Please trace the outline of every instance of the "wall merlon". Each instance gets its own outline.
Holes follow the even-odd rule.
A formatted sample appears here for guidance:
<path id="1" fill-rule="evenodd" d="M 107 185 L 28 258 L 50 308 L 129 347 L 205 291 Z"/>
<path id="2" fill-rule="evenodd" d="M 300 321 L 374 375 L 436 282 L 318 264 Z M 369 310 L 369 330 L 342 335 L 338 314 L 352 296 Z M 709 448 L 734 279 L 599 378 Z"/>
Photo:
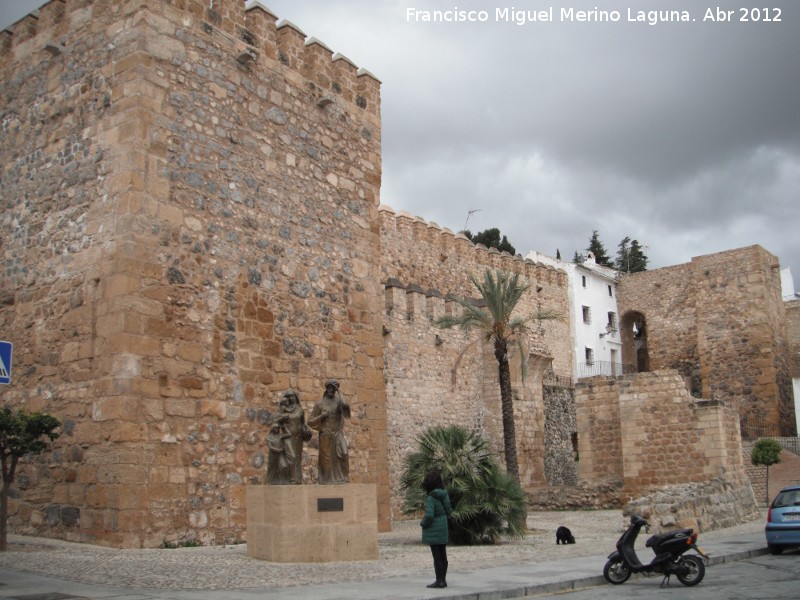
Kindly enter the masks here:
<path id="1" fill-rule="evenodd" d="M 66 9 L 65 4 L 65 0 L 52 0 L 39 9 L 39 13 L 40 21 L 39 25 L 40 31 L 49 31 L 58 26 L 67 24 L 64 18 Z"/>
<path id="2" fill-rule="evenodd" d="M 409 321 L 418 321 L 424 317 L 424 327 L 430 327 L 430 322 L 442 316 L 453 313 L 457 308 L 457 303 L 445 298 L 439 290 L 433 289 L 426 290 L 417 284 L 404 285 L 396 279 L 391 279 L 384 283 L 385 313 L 388 322 L 392 320 Z"/>
<path id="3" fill-rule="evenodd" d="M 346 66 L 350 69 L 357 73 L 359 67 L 352 61 L 347 57 L 342 54 L 337 52 L 333 56 L 332 60 L 336 66 Z"/>
<path id="4" fill-rule="evenodd" d="M 299 71 L 305 46 L 306 34 L 298 27 L 289 21 L 284 19 L 277 24 L 277 34 L 276 38 L 277 42 L 278 58 L 280 62 L 286 65 L 291 69 Z"/>
<path id="5" fill-rule="evenodd" d="M 303 61 L 301 72 L 304 77 L 315 82 L 322 90 L 326 92 L 331 90 L 333 86 L 332 78 L 333 64 L 332 59 L 333 51 L 321 42 L 315 38 L 311 37 L 304 42 Z"/>
<path id="6" fill-rule="evenodd" d="M 13 33 L 8 29 L 4 29 L 0 35 L 0 56 L 8 56 L 11 52 L 13 41 Z"/>
<path id="7" fill-rule="evenodd" d="M 207 19 L 214 25 L 220 28 L 227 33 L 238 37 L 239 30 L 245 27 L 245 3 L 240 0 L 209 0 L 209 5 L 207 11 Z"/>
<path id="8" fill-rule="evenodd" d="M 245 18 L 246 30 L 251 33 L 259 51 L 269 58 L 274 60 L 278 60 L 277 41 L 277 29 L 276 24 L 278 17 L 269 9 L 257 0 L 249 0 L 246 6 L 245 13 Z"/>
<path id="9" fill-rule="evenodd" d="M 278 20 L 278 16 L 268 7 L 259 0 L 247 0 L 245 3 L 245 14 L 246 20 L 252 16 L 261 13 L 270 18 L 274 24 Z"/>
<path id="10" fill-rule="evenodd" d="M 409 284 L 406 289 L 406 302 L 407 304 L 406 313 L 408 320 L 415 320 L 425 315 L 427 305 L 425 291 L 419 286 L 415 284 Z"/>

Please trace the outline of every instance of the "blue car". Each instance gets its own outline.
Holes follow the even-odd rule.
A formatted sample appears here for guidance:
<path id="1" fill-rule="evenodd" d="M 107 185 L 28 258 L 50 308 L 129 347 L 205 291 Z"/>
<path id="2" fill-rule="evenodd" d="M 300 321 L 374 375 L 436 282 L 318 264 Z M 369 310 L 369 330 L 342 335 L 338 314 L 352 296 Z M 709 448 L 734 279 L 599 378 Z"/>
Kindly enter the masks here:
<path id="1" fill-rule="evenodd" d="M 785 549 L 791 547 L 800 547 L 800 485 L 792 485 L 781 490 L 771 504 L 768 513 L 765 531 L 768 548 L 772 554 L 780 554 Z"/>

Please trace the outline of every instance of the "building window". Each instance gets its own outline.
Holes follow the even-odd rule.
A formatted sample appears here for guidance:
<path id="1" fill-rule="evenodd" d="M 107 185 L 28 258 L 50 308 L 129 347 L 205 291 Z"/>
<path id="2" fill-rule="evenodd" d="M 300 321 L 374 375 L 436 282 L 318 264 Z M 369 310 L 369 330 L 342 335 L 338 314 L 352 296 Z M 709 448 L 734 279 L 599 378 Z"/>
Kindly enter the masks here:
<path id="1" fill-rule="evenodd" d="M 613 293 L 612 286 L 610 285 L 608 285 L 608 293 L 609 297 L 613 297 Z"/>
<path id="2" fill-rule="evenodd" d="M 617 330 L 617 316 L 615 312 L 608 312 L 608 321 L 607 328 L 609 333 Z"/>
<path id="3" fill-rule="evenodd" d="M 586 306 L 582 306 L 583 322 L 586 324 L 591 324 L 591 311 L 590 307 Z"/>
<path id="4" fill-rule="evenodd" d="M 593 365 L 594 362 L 593 349 L 586 347 L 585 350 L 585 360 L 587 365 Z"/>
<path id="5" fill-rule="evenodd" d="M 582 287 L 585 288 L 587 287 L 587 283 L 586 276 L 582 276 Z"/>

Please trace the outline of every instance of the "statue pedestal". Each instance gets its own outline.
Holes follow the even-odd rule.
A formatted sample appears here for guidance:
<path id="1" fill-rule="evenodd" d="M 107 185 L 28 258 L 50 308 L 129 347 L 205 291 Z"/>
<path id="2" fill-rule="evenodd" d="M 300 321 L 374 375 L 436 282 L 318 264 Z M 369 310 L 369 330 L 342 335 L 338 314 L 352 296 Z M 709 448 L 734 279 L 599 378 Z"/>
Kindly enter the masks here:
<path id="1" fill-rule="evenodd" d="M 373 560 L 378 558 L 376 485 L 372 484 L 333 484 L 329 485 L 277 485 L 247 486 L 247 553 L 249 557 L 274 562 L 320 562 Z"/>

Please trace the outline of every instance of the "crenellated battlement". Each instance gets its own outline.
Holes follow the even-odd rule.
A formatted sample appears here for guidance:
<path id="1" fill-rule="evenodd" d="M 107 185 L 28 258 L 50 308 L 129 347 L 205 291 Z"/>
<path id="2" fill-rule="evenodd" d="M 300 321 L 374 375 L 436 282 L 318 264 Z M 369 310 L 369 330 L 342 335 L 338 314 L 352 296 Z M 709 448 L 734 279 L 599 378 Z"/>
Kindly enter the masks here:
<path id="1" fill-rule="evenodd" d="M 121 19 L 131 17 L 144 10 L 164 14 L 178 9 L 183 17 L 169 19 L 176 24 L 176 34 L 180 28 L 193 30 L 228 46 L 231 68 L 260 69 L 285 69 L 315 84 L 318 105 L 322 108 L 339 98 L 376 117 L 380 114 L 380 80 L 342 55 L 334 52 L 318 39 L 308 36 L 297 26 L 286 20 L 278 22 L 278 16 L 259 0 L 171 0 L 155 3 L 145 0 L 136 0 L 119 4 L 84 0 L 53 0 L 10 26 L 3 32 L 0 42 L 0 55 L 6 63 L 39 57 L 44 60 L 69 48 L 71 35 L 82 25 L 92 20 L 95 11 L 117 11 Z M 159 32 L 163 34 L 163 24 L 159 24 Z"/>
<path id="2" fill-rule="evenodd" d="M 379 209 L 382 237 L 394 238 L 398 246 L 409 248 L 423 244 L 430 249 L 429 254 L 438 258 L 440 266 L 450 262 L 462 265 L 473 265 L 477 267 L 496 269 L 518 273 L 531 281 L 566 288 L 568 280 L 566 272 L 549 265 L 511 254 L 471 242 L 463 233 L 457 233 L 404 211 L 397 212 L 389 206 L 381 205 Z M 385 274 L 386 277 L 395 275 Z"/>
<path id="3" fill-rule="evenodd" d="M 444 316 L 455 314 L 459 305 L 452 300 L 443 296 L 441 292 L 434 288 L 424 289 L 420 286 L 412 283 L 406 284 L 394 278 L 391 278 L 384 283 L 384 296 L 385 322 L 389 323 L 395 320 L 413 322 L 420 322 L 428 326 L 436 320 Z"/>

